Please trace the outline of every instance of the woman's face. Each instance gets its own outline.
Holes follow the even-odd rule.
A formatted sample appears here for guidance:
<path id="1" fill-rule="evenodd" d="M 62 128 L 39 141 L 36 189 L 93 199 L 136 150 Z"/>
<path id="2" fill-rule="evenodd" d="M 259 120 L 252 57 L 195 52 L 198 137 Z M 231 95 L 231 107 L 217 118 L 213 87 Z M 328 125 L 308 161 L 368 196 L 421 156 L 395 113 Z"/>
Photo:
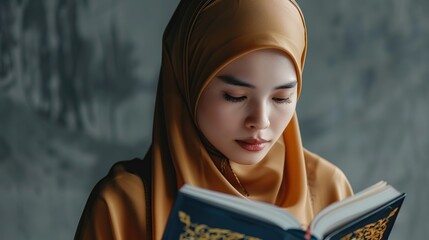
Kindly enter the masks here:
<path id="1" fill-rule="evenodd" d="M 297 75 L 293 63 L 285 54 L 273 49 L 263 49 L 246 54 L 231 62 L 222 69 L 212 78 L 200 97 L 197 110 L 197 122 L 201 131 L 211 144 L 231 161 L 241 164 L 255 164 L 262 160 L 282 134 L 294 113 L 297 99 Z"/>

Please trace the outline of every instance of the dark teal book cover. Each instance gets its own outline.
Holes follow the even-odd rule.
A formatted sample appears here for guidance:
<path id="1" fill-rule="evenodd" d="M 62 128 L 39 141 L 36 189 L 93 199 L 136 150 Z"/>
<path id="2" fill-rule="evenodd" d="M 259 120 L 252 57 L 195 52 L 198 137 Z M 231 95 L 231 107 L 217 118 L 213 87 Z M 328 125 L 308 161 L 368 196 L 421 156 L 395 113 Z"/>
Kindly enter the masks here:
<path id="1" fill-rule="evenodd" d="M 163 239 L 244 239 L 248 240 L 267 239 L 283 239 L 284 232 L 281 228 L 256 219 L 251 218 L 217 207 L 187 196 L 183 194 L 179 194 L 171 213 Z M 292 240 L 295 238 L 289 238 Z"/>
<path id="2" fill-rule="evenodd" d="M 331 240 L 350 240 L 354 239 L 361 240 L 387 240 L 393 227 L 398 214 L 403 202 L 406 195 L 404 193 L 399 196 L 391 201 L 365 215 L 358 218 L 338 229 L 327 235 L 324 239 Z"/>

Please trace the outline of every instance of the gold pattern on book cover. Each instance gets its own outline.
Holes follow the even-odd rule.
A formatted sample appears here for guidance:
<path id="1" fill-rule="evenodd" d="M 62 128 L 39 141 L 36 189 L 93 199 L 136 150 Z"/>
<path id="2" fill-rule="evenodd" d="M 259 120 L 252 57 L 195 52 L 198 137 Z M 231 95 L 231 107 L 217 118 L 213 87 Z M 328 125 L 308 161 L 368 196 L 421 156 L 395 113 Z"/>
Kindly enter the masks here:
<path id="1" fill-rule="evenodd" d="M 384 232 L 386 229 L 390 218 L 394 216 L 398 210 L 400 208 L 396 208 L 385 218 L 381 219 L 376 222 L 369 224 L 368 224 L 364 227 L 357 230 L 341 238 L 341 240 L 381 240 L 383 237 Z"/>
<path id="2" fill-rule="evenodd" d="M 198 239 L 205 240 L 213 240 L 217 239 L 228 240 L 262 240 L 259 238 L 249 236 L 226 229 L 216 228 L 212 228 L 206 225 L 202 224 L 192 223 L 190 215 L 189 215 L 182 211 L 178 211 L 180 221 L 185 224 L 184 231 L 180 236 L 180 240 Z"/>

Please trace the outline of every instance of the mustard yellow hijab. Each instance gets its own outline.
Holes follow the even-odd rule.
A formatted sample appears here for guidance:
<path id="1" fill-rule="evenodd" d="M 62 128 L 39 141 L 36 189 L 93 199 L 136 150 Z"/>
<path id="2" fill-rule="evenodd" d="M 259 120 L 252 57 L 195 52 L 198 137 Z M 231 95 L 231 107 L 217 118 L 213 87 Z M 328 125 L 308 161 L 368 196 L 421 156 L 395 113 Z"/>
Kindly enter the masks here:
<path id="1" fill-rule="evenodd" d="M 238 57 L 255 50 L 267 48 L 277 49 L 290 56 L 294 63 L 298 76 L 298 94 L 301 88 L 301 74 L 304 66 L 307 44 L 306 26 L 300 9 L 294 0 L 182 0 L 177 8 L 164 33 L 163 42 L 162 64 L 156 102 L 152 144 L 151 150 L 153 165 L 152 198 L 152 233 L 154 239 L 159 239 L 162 235 L 170 211 L 178 189 L 185 183 L 230 194 L 242 196 L 217 168 L 207 151 L 206 145 L 202 143 L 196 123 L 196 110 L 199 98 L 209 80 L 224 66 Z M 280 139 L 261 162 L 255 165 L 247 166 L 230 163 L 240 180 L 250 194 L 250 198 L 272 203 L 288 209 L 304 224 L 308 224 L 313 215 L 308 187 L 304 155 L 297 118 L 294 116 Z"/>

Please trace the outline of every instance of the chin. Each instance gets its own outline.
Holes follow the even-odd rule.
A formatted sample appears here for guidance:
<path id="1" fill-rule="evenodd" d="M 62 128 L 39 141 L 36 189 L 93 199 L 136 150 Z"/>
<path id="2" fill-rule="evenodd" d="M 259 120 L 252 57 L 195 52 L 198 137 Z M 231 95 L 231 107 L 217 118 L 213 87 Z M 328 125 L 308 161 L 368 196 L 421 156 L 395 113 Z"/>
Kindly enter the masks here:
<path id="1" fill-rule="evenodd" d="M 237 158 L 230 158 L 230 162 L 231 161 L 238 164 L 245 165 L 253 165 L 258 163 L 267 155 L 265 154 L 258 154 L 258 156 L 247 156 L 243 157 L 238 160 Z"/>

